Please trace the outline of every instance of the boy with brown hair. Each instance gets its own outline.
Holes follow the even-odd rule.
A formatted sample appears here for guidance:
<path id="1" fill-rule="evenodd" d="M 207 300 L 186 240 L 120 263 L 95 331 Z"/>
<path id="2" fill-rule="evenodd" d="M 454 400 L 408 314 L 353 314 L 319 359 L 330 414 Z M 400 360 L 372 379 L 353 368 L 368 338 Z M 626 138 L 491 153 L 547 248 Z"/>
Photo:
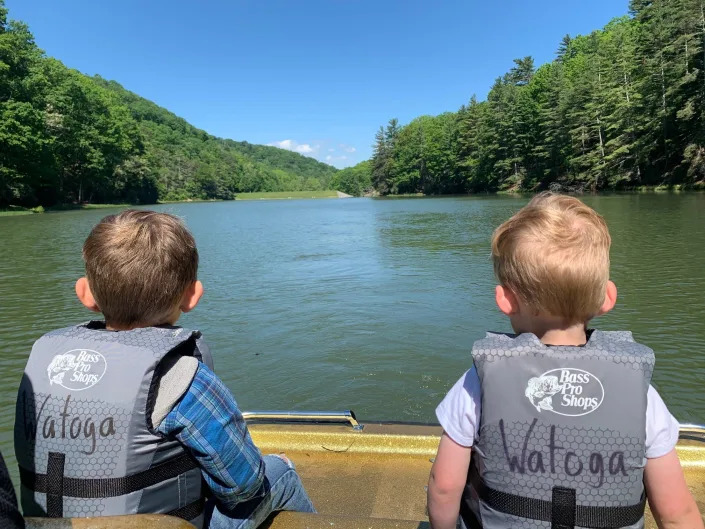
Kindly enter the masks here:
<path id="1" fill-rule="evenodd" d="M 256 528 L 273 510 L 315 511 L 292 464 L 282 456 L 262 456 L 253 443 L 233 396 L 213 371 L 212 359 L 200 333 L 175 326 L 182 312 L 194 310 L 203 294 L 203 285 L 197 280 L 198 254 L 193 237 L 178 218 L 161 212 L 129 210 L 104 218 L 91 232 L 82 249 L 87 274 L 76 282 L 76 295 L 88 309 L 102 313 L 105 319 L 46 333 L 33 347 L 19 391 L 15 429 L 15 447 L 20 468 L 22 503 L 26 516 L 73 517 L 149 513 L 166 513 L 184 518 L 199 527 L 222 528 Z"/>
<path id="2" fill-rule="evenodd" d="M 660 527 L 702 529 L 704 524 L 685 482 L 675 449 L 679 427 L 650 382 L 654 360 L 653 351 L 633 340 L 630 333 L 592 331 L 586 326 L 592 318 L 609 312 L 615 305 L 618 290 L 609 279 L 610 234 L 602 217 L 576 198 L 546 193 L 536 197 L 492 234 L 492 256 L 498 283 L 495 296 L 498 307 L 510 320 L 515 335 L 491 334 L 473 344 L 473 367 L 456 383 L 435 411 L 444 430 L 428 486 L 428 508 L 432 529 L 453 529 L 459 516 L 468 528 L 642 528 L 646 496 Z"/>

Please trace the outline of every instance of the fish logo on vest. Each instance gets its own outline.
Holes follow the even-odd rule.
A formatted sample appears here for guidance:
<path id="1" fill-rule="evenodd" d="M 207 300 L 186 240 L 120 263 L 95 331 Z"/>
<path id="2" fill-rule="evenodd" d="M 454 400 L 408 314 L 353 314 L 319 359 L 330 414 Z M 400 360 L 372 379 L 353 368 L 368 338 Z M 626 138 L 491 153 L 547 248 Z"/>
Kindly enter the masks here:
<path id="1" fill-rule="evenodd" d="M 104 356 L 96 351 L 85 349 L 75 349 L 62 354 L 57 354 L 52 360 L 47 369 L 47 374 L 51 385 L 57 384 L 69 390 L 76 391 L 88 389 L 99 382 L 107 370 L 107 364 Z"/>
<path id="2" fill-rule="evenodd" d="M 525 395 L 539 413 L 544 410 L 565 416 L 580 416 L 588 414 L 596 410 L 602 403 L 604 399 L 604 388 L 600 380 L 594 375 L 584 370 L 573 368 L 560 368 L 550 370 L 537 377 L 531 378 L 528 382 Z M 559 399 L 553 400 L 555 395 L 559 395 Z"/>

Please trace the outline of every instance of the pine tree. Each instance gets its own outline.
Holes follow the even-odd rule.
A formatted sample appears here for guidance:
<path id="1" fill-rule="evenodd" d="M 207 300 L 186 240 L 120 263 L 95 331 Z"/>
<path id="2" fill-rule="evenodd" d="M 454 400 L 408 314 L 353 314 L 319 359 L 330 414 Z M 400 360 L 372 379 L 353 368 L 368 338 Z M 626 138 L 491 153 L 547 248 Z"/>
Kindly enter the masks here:
<path id="1" fill-rule="evenodd" d="M 674 83 L 672 65 L 672 45 L 675 35 L 675 29 L 672 18 L 672 8 L 665 0 L 655 0 L 651 2 L 636 0 L 631 3 L 631 9 L 641 28 L 637 49 L 638 56 L 642 64 L 642 70 L 637 87 L 641 97 L 641 102 L 638 112 L 639 120 L 638 124 L 641 148 L 647 155 L 648 162 L 645 170 L 649 183 L 662 181 L 671 182 L 672 157 L 675 150 L 673 145 L 672 122 L 674 117 L 673 102 L 670 97 L 669 87 Z"/>
<path id="2" fill-rule="evenodd" d="M 381 125 L 375 136 L 375 143 L 373 146 L 372 169 L 372 182 L 375 189 L 382 195 L 388 194 L 390 190 L 390 183 L 388 177 L 388 163 L 390 155 L 384 129 Z"/>
<path id="3" fill-rule="evenodd" d="M 636 109 L 640 97 L 635 87 L 635 79 L 638 75 L 636 53 L 636 33 L 637 27 L 630 19 L 622 18 L 614 21 L 609 24 L 601 39 L 599 52 L 607 68 L 605 80 L 605 129 L 607 137 L 605 144 L 607 152 L 605 159 L 609 179 L 608 184 L 613 187 L 630 184 L 639 184 L 641 179 L 641 167 L 644 158 L 638 142 L 637 120 Z"/>
<path id="4" fill-rule="evenodd" d="M 532 156 L 535 161 L 535 168 L 531 175 L 531 187 L 548 188 L 554 183 L 564 178 L 567 170 L 567 155 L 570 149 L 570 138 L 566 128 L 562 101 L 565 97 L 563 63 L 556 62 L 542 66 L 535 75 L 531 86 L 532 96 L 536 102 L 537 108 L 536 137 L 532 151 Z"/>
<path id="5" fill-rule="evenodd" d="M 512 68 L 505 78 L 507 82 L 511 83 L 517 86 L 525 86 L 530 82 L 534 74 L 534 62 L 532 56 L 527 56 L 521 59 L 514 59 L 515 67 Z"/>
<path id="6" fill-rule="evenodd" d="M 482 187 L 479 183 L 480 177 L 478 170 L 480 163 L 480 137 L 481 105 L 474 94 L 470 100 L 468 106 L 461 109 L 458 114 L 458 140 L 456 154 L 459 173 L 464 181 L 463 186 L 463 190 L 471 191 Z"/>
<path id="7" fill-rule="evenodd" d="M 556 53 L 557 58 L 557 62 L 561 62 L 565 60 L 569 59 L 574 55 L 572 47 L 572 39 L 570 35 L 566 34 L 562 39 L 558 49 Z"/>

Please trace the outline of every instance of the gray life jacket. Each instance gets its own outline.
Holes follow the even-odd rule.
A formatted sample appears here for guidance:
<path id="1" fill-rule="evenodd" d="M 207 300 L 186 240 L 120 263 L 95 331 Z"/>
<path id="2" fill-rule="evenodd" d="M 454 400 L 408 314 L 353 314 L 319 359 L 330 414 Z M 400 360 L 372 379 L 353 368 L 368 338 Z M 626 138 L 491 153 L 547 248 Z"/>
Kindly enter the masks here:
<path id="1" fill-rule="evenodd" d="M 461 504 L 461 516 L 469 529 L 539 528 L 563 529 L 584 528 L 642 528 L 645 503 L 643 472 L 646 461 L 645 448 L 647 395 L 654 364 L 653 350 L 635 342 L 629 332 L 608 332 L 592 331 L 585 347 L 545 346 L 534 334 L 508 335 L 491 333 L 474 344 L 472 354 L 482 388 L 482 406 L 478 435 L 473 446 L 468 481 Z"/>
<path id="2" fill-rule="evenodd" d="M 186 519 L 198 527 L 202 526 L 205 491 L 199 467 L 178 441 L 166 437 L 155 431 L 151 421 L 161 363 L 167 355 L 194 356 L 212 368 L 212 358 L 199 332 L 175 327 L 153 327 L 115 332 L 106 330 L 103 321 L 90 323 L 53 331 L 43 336 L 33 346 L 19 390 L 15 426 L 15 448 L 20 471 L 22 504 L 25 516 L 74 517 L 102 516 L 147 513 L 166 513 Z"/>

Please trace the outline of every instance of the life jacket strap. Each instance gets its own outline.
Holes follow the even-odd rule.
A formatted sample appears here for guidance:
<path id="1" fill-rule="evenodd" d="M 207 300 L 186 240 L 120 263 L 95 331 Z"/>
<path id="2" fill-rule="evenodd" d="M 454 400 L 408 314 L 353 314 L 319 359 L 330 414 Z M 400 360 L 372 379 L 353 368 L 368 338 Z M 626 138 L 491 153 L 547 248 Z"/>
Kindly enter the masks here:
<path id="1" fill-rule="evenodd" d="M 575 525 L 577 504 L 576 506 L 576 490 L 573 488 L 569 488 L 554 486 L 552 490 L 551 515 L 551 529 L 574 529 Z"/>
<path id="2" fill-rule="evenodd" d="M 205 499 L 202 497 L 192 503 L 178 509 L 166 513 L 167 515 L 177 517 L 189 521 L 193 520 L 199 516 L 204 512 L 205 508 Z"/>
<path id="3" fill-rule="evenodd" d="M 575 489 L 553 487 L 552 501 L 536 499 L 504 492 L 488 487 L 476 471 L 474 465 L 471 465 L 469 481 L 481 500 L 491 508 L 508 515 L 548 522 L 552 522 L 552 529 L 572 529 L 576 526 L 598 529 L 618 528 L 636 524 L 643 516 L 646 503 L 646 496 L 644 491 L 639 502 L 633 505 L 608 507 L 575 505 Z M 478 527 L 478 521 L 464 512 L 464 519 L 468 527 Z"/>
<path id="4" fill-rule="evenodd" d="M 115 478 L 73 478 L 64 476 L 65 454 L 50 452 L 48 462 L 46 474 L 36 473 L 20 466 L 20 480 L 23 486 L 35 492 L 47 494 L 47 517 L 63 517 L 63 500 L 64 496 L 79 498 L 105 498 L 121 496 L 146 488 L 176 477 L 198 467 L 196 462 L 189 454 L 184 453 L 174 458 L 158 464 L 144 471 L 123 477 Z M 181 509 L 195 508 L 191 504 Z"/>
<path id="5" fill-rule="evenodd" d="M 49 452 L 48 457 L 47 471 L 45 483 L 46 491 L 47 516 L 54 518 L 59 518 L 63 517 L 63 498 L 64 494 L 63 487 L 63 482 L 65 462 L 65 453 Z"/>

